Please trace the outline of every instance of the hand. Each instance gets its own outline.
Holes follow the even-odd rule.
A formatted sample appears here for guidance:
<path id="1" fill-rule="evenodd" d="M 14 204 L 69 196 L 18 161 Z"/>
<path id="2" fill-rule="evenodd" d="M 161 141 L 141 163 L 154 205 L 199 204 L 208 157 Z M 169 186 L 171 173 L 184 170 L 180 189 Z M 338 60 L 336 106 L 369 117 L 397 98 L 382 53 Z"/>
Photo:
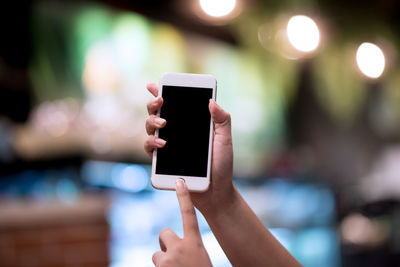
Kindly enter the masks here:
<path id="1" fill-rule="evenodd" d="M 176 185 L 176 192 L 180 207 L 183 223 L 184 236 L 181 240 L 171 229 L 164 229 L 160 232 L 159 241 L 161 250 L 154 253 L 152 258 L 153 262 L 156 266 L 172 266 L 176 267 L 183 266 L 188 267 L 197 266 L 201 267 L 208 266 L 212 266 L 208 255 L 203 245 L 200 234 L 196 215 L 193 204 L 191 200 L 189 192 L 186 185 L 182 179 L 178 179 Z"/>
<path id="2" fill-rule="evenodd" d="M 205 216 L 210 212 L 213 212 L 226 210 L 227 205 L 231 205 L 234 200 L 235 190 L 232 183 L 233 169 L 233 154 L 231 130 L 231 119 L 229 113 L 226 112 L 214 101 L 210 99 L 209 108 L 214 124 L 214 132 L 211 177 L 211 184 L 210 188 L 207 192 L 199 193 L 190 193 L 194 204 Z M 144 148 L 147 153 L 151 156 L 154 149 L 163 147 L 168 140 L 163 140 L 154 136 L 155 130 L 164 127 L 167 122 L 156 116 L 157 112 L 161 107 L 163 103 L 162 97 L 158 95 L 158 85 L 154 83 L 148 83 L 147 88 L 152 95 L 156 97 L 147 104 L 148 113 L 150 115 L 146 121 L 146 131 L 149 136 L 145 143 Z"/>

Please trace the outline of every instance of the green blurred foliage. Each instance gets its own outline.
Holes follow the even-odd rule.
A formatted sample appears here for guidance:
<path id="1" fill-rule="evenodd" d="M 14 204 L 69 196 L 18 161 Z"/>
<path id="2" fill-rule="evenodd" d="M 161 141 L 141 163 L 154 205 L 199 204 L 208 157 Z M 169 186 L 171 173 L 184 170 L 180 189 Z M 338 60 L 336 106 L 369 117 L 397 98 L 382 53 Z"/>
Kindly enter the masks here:
<path id="1" fill-rule="evenodd" d="M 314 91 L 319 100 L 321 107 L 327 111 L 331 116 L 333 120 L 342 126 L 349 126 L 353 123 L 362 107 L 365 102 L 366 90 L 365 83 L 357 69 L 355 61 L 355 52 L 357 47 L 354 45 L 345 45 L 331 44 L 321 53 L 313 59 L 312 66 L 312 70 L 314 85 Z"/>

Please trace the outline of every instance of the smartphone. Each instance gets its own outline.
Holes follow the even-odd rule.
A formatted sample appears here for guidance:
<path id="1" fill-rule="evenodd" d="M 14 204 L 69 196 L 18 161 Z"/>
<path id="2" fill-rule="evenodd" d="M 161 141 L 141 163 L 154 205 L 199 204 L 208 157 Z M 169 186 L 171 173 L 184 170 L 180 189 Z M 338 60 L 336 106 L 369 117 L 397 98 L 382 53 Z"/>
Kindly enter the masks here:
<path id="1" fill-rule="evenodd" d="M 155 135 L 165 140 L 167 144 L 162 148 L 156 149 L 153 154 L 151 182 L 154 188 L 168 190 L 175 190 L 176 180 L 180 178 L 184 179 L 190 191 L 205 192 L 209 187 L 210 183 L 211 161 L 213 137 L 213 124 L 209 110 L 209 102 L 211 98 L 215 100 L 216 92 L 216 80 L 212 75 L 204 74 L 166 73 L 160 78 L 159 90 L 159 94 L 164 100 L 163 105 L 157 114 L 167 121 L 165 127 L 156 131 Z"/>

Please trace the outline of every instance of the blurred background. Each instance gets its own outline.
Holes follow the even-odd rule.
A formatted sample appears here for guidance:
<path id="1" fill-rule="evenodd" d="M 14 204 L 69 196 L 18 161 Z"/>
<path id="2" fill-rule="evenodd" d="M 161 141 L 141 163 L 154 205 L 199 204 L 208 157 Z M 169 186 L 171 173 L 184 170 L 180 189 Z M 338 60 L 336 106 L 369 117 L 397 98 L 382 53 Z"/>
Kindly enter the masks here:
<path id="1" fill-rule="evenodd" d="M 305 266 L 400 266 L 400 36 L 400 2 L 393 0 L 305 0 L 301 1 L 221 0 L 154 0 L 38 1 L 10 1 L 2 4 L 0 21 L 0 266 L 152 266 L 151 257 L 158 248 L 158 232 L 168 226 L 182 235 L 181 219 L 175 193 L 153 190 L 150 184 L 151 159 L 144 153 L 146 103 L 152 98 L 145 88 L 147 82 L 156 82 L 164 72 L 210 73 L 218 79 L 217 100 L 232 116 L 235 169 L 234 182 L 261 220 L 292 254 Z M 203 219 L 199 213 L 202 236 L 214 266 L 231 266 Z"/>

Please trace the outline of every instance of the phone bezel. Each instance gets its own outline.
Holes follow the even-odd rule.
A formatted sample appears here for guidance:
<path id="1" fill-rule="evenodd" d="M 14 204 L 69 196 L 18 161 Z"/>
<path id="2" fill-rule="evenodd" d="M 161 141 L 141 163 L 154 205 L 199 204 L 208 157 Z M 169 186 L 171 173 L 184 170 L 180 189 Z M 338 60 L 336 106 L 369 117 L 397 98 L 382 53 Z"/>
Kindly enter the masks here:
<path id="1" fill-rule="evenodd" d="M 157 148 L 153 152 L 152 168 L 151 179 L 151 183 L 154 188 L 164 190 L 175 190 L 175 184 L 177 179 L 184 179 L 188 187 L 189 191 L 202 192 L 207 191 L 209 187 L 211 178 L 211 166 L 212 150 L 214 127 L 212 118 L 210 122 L 209 145 L 208 152 L 207 173 L 207 177 L 186 176 L 178 175 L 172 175 L 156 174 L 155 172 L 157 161 Z M 212 99 L 216 99 L 216 88 L 217 84 L 214 76 L 207 74 L 174 73 L 165 73 L 160 79 L 158 96 L 162 96 L 162 92 L 163 86 L 172 86 L 195 87 L 212 88 Z M 154 135 L 158 137 L 159 132 L 157 129 Z M 160 117 L 160 109 L 156 115 Z"/>

